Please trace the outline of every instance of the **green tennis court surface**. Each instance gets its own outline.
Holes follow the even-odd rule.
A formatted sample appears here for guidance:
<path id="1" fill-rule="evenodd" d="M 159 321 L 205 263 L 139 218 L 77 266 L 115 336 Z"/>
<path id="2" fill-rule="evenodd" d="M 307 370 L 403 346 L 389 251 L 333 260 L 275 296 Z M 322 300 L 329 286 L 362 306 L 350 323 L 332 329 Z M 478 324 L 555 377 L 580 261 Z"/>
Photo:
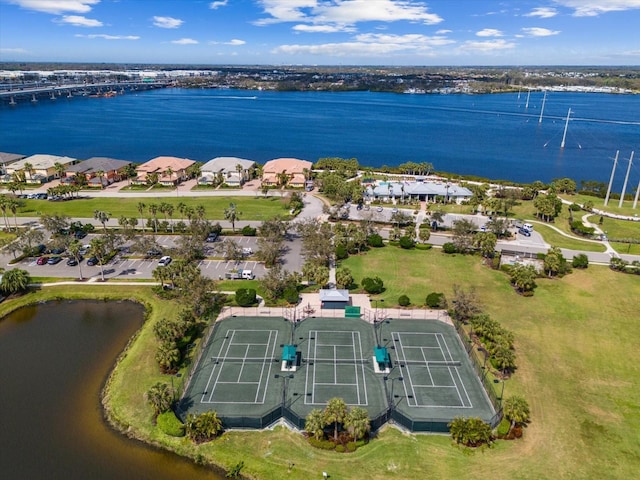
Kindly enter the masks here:
<path id="1" fill-rule="evenodd" d="M 376 327 L 359 319 L 337 318 L 309 318 L 297 324 L 278 318 L 231 318 L 217 322 L 180 402 L 181 416 L 215 409 L 227 426 L 262 428 L 284 416 L 298 427 L 303 426 L 306 415 L 314 408 L 323 408 L 332 397 L 342 397 L 348 405 L 365 408 L 372 419 L 377 418 L 380 423 L 393 418 L 420 430 L 420 422 L 448 422 L 455 416 L 478 416 L 489 422 L 495 412 L 476 375 L 453 326 L 438 321 L 389 319 Z M 390 353 L 391 365 L 384 371 L 377 370 L 374 349 L 378 343 Z M 295 362 L 288 364 L 283 360 L 283 351 L 287 358 L 292 350 L 287 344 L 295 347 Z"/>

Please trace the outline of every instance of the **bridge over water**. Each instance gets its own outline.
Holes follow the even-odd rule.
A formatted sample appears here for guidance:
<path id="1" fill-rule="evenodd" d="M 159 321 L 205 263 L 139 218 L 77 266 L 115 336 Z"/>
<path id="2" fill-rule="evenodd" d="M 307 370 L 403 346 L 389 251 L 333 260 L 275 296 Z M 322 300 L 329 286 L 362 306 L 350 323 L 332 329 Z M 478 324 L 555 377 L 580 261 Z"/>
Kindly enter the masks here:
<path id="1" fill-rule="evenodd" d="M 15 106 L 21 103 L 37 103 L 38 101 L 53 100 L 60 98 L 72 98 L 76 96 L 114 96 L 114 95 L 167 87 L 170 82 L 154 81 L 130 81 L 126 82 L 117 82 L 85 83 L 58 85 L 42 85 L 34 87 L 18 88 L 14 88 L 0 91 L 0 103 L 3 105 Z"/>

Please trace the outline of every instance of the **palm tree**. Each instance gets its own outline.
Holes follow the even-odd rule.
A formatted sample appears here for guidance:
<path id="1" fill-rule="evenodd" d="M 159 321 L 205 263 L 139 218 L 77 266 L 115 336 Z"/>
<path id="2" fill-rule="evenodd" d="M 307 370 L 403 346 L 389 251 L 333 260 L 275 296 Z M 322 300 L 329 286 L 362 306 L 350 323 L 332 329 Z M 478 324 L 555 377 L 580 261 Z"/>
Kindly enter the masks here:
<path id="1" fill-rule="evenodd" d="M 173 397 L 173 393 L 168 384 L 157 382 L 146 392 L 145 396 L 148 402 L 154 410 L 154 417 L 169 410 L 170 409 Z"/>
<path id="2" fill-rule="evenodd" d="M 34 167 L 33 166 L 30 162 L 25 162 L 23 170 L 29 174 L 29 180 L 32 180 L 32 175 L 34 171 Z"/>
<path id="3" fill-rule="evenodd" d="M 166 176 L 168 177 L 170 181 L 174 173 L 173 169 L 171 167 L 167 167 L 167 168 L 165 171 Z M 177 178 L 176 180 L 176 185 L 177 183 Z"/>
<path id="4" fill-rule="evenodd" d="M 165 207 L 165 218 L 168 216 L 171 221 L 171 228 L 173 234 L 174 232 L 174 225 L 172 219 L 172 218 L 174 211 L 174 205 L 170 204 L 167 203 Z"/>
<path id="5" fill-rule="evenodd" d="M 345 425 L 352 434 L 355 441 L 360 439 L 371 430 L 371 423 L 369 417 L 368 412 L 362 408 L 358 407 L 353 407 L 345 419 Z"/>
<path id="6" fill-rule="evenodd" d="M 333 424 L 334 428 L 334 441 L 338 441 L 338 428 L 339 424 L 344 424 L 347 414 L 347 407 L 345 401 L 340 398 L 331 398 L 328 402 L 324 412 L 325 424 Z"/>
<path id="7" fill-rule="evenodd" d="M 244 183 L 245 177 L 243 173 L 244 170 L 242 165 L 240 164 L 236 164 L 235 168 L 238 175 L 238 180 L 240 185 L 242 185 Z"/>
<path id="8" fill-rule="evenodd" d="M 158 234 L 157 233 L 157 215 L 159 206 L 157 204 L 153 203 L 148 205 L 148 209 L 153 218 L 154 229 L 154 233 Z"/>
<path id="9" fill-rule="evenodd" d="M 224 216 L 227 221 L 231 222 L 232 226 L 232 231 L 235 232 L 235 223 L 239 218 L 240 214 L 241 213 L 237 211 L 236 206 L 234 203 L 230 203 L 228 209 L 227 207 L 224 211 Z"/>
<path id="10" fill-rule="evenodd" d="M 58 162 L 55 162 L 54 165 L 54 170 L 56 173 L 57 177 L 61 179 L 65 171 L 65 166 L 62 164 Z"/>
<path id="11" fill-rule="evenodd" d="M 69 244 L 68 249 L 70 253 L 77 262 L 79 270 L 79 278 L 82 282 L 83 278 L 81 261 L 81 256 L 80 252 L 81 246 L 80 242 L 76 239 Z"/>
<path id="12" fill-rule="evenodd" d="M 99 178 L 101 190 L 102 189 L 104 188 L 103 180 L 105 176 L 105 172 L 102 170 L 100 170 L 96 172 L 96 176 Z"/>
<path id="13" fill-rule="evenodd" d="M 128 163 L 124 168 L 124 175 L 128 178 L 129 182 L 129 185 L 131 185 L 131 177 L 132 179 L 135 175 L 136 177 L 137 172 L 135 165 L 132 163 Z"/>
<path id="14" fill-rule="evenodd" d="M 511 396 L 504 401 L 503 406 L 503 412 L 505 416 L 510 422 L 509 434 L 511 434 L 512 430 L 517 426 L 523 425 L 529 422 L 530 418 L 530 409 L 527 401 L 522 396 Z"/>
<path id="15" fill-rule="evenodd" d="M 7 231 L 9 230 L 9 226 L 7 212 L 9 205 L 10 200 L 5 194 L 1 194 L 3 195 L 0 195 L 0 209 L 2 210 L 3 216 L 5 223 L 5 227 Z"/>
<path id="16" fill-rule="evenodd" d="M 7 294 L 12 294 L 24 291 L 26 290 L 31 280 L 31 278 L 28 272 L 20 269 L 15 268 L 3 273 L 0 283 L 0 289 Z"/>
<path id="17" fill-rule="evenodd" d="M 317 409 L 312 409 L 305 419 L 305 431 L 316 439 L 318 440 L 322 439 L 324 435 L 324 431 L 325 421 L 324 414 L 321 410 Z"/>
<path id="18" fill-rule="evenodd" d="M 16 232 L 18 231 L 17 216 L 17 210 L 19 206 L 19 204 L 15 199 L 11 199 L 8 203 L 8 207 L 11 211 L 14 217 L 15 228 Z"/>
<path id="19" fill-rule="evenodd" d="M 185 423 L 185 429 L 187 436 L 197 443 L 200 443 L 208 441 L 214 438 L 222 432 L 222 424 L 215 411 L 209 411 L 198 415 L 192 414 L 188 414 Z"/>
<path id="20" fill-rule="evenodd" d="M 99 210 L 95 210 L 94 213 L 94 219 L 98 220 L 103 226 L 104 231 L 106 234 L 106 224 L 109 220 L 111 215 L 109 212 L 107 212 Z"/>
<path id="21" fill-rule="evenodd" d="M 90 250 L 91 254 L 97 258 L 100 268 L 102 281 L 106 280 L 105 279 L 104 274 L 104 270 L 103 261 L 106 257 L 106 244 L 102 238 L 93 238 L 90 243 Z"/>
<path id="22" fill-rule="evenodd" d="M 181 221 L 183 221 L 186 207 L 187 207 L 185 203 L 181 202 L 179 202 L 176 207 L 181 216 Z"/>
<path id="23" fill-rule="evenodd" d="M 180 353 L 175 342 L 162 342 L 156 352 L 155 358 L 159 365 L 163 373 L 170 373 L 176 370 L 176 367 L 181 357 Z"/>
<path id="24" fill-rule="evenodd" d="M 144 232 L 145 228 L 143 214 L 145 210 L 146 206 L 146 204 L 142 202 L 138 202 L 137 207 L 137 209 L 140 215 L 141 224 Z"/>
<path id="25" fill-rule="evenodd" d="M 278 182 L 281 187 L 285 187 L 287 184 L 289 180 L 289 176 L 285 170 L 283 170 L 283 171 L 277 174 L 277 176 Z"/>

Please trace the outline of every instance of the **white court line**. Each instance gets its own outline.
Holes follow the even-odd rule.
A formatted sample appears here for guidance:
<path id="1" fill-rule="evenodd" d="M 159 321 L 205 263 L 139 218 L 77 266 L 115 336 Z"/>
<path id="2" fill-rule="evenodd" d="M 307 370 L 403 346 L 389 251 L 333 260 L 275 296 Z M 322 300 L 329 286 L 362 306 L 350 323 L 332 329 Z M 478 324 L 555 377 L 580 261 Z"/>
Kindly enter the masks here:
<path id="1" fill-rule="evenodd" d="M 367 388 L 365 371 L 364 367 L 364 363 L 360 364 L 361 369 L 362 379 L 362 384 L 364 396 L 364 405 L 368 405 L 368 401 Z M 363 351 L 362 346 L 362 342 L 360 332 L 356 332 L 357 334 L 358 342 L 360 357 L 362 358 Z M 360 400 L 360 395 L 358 395 L 359 405 L 363 405 Z"/>
<path id="2" fill-rule="evenodd" d="M 464 393 L 470 407 L 471 408 L 473 407 L 473 403 L 470 399 L 468 392 L 461 377 L 460 378 L 460 373 L 457 367 L 456 366 L 455 371 L 457 376 L 464 391 Z M 450 351 L 449 347 L 446 341 L 443 336 L 443 341 L 445 346 L 446 346 L 450 358 L 453 358 Z M 461 404 L 466 405 L 463 399 Z M 456 383 L 455 380 L 454 378 L 454 383 Z"/>
<path id="3" fill-rule="evenodd" d="M 405 371 L 404 373 L 408 376 L 415 405 L 412 406 L 417 406 L 417 400 L 413 383 L 413 378 L 412 380 L 411 374 L 406 362 L 406 358 L 403 346 L 402 347 L 401 337 L 399 333 L 395 331 L 397 338 L 397 344 L 398 343 L 404 359 L 405 363 Z M 409 393 L 407 389 L 407 382 L 402 382 L 404 386 L 407 399 L 407 404 L 412 407 L 409 397 Z M 398 352 L 398 347 L 396 347 L 396 355 L 399 362 L 401 361 Z M 392 332 L 392 338 L 396 344 L 396 339 L 394 338 Z"/>
<path id="4" fill-rule="evenodd" d="M 247 356 L 250 346 L 250 344 L 245 344 L 245 351 L 244 355 L 238 375 L 238 379 L 236 383 L 240 383 L 240 379 L 243 371 L 247 360 Z"/>
<path id="5" fill-rule="evenodd" d="M 441 334 L 436 334 L 436 339 L 438 343 L 441 348 L 444 361 L 452 361 L 452 356 L 444 339 Z M 460 402 L 460 404 L 464 406 L 465 404 L 464 400 L 463 400 L 455 380 L 453 376 L 451 371 L 451 367 L 448 367 L 447 370 L 453 383 L 454 383 Z M 442 348 L 441 338 L 447 349 L 448 356 Z"/>
<path id="6" fill-rule="evenodd" d="M 424 349 L 421 348 L 421 352 L 426 365 L 429 376 L 430 377 L 431 385 L 435 385 L 435 383 L 431 374 L 431 371 L 429 367 L 428 366 L 428 362 L 425 354 Z"/>
<path id="7" fill-rule="evenodd" d="M 220 349 L 218 357 L 219 358 L 225 344 L 229 340 L 225 354 L 229 351 L 231 344 L 232 339 L 235 334 L 235 330 L 227 330 L 225 337 L 229 337 L 229 332 L 233 332 L 231 335 L 231 339 L 225 338 L 222 343 Z M 204 392 L 201 399 L 201 403 L 205 403 L 204 398 L 207 392 L 209 392 L 210 383 L 217 365 L 214 364 L 209 378 L 206 386 L 205 387 L 205 394 Z M 221 373 L 222 369 L 222 365 L 217 364 L 219 365 L 218 372 L 217 376 L 210 394 L 209 399 L 206 403 L 210 403 L 212 395 Z"/>
<path id="8" fill-rule="evenodd" d="M 270 330 L 269 337 L 269 341 L 272 347 L 270 356 L 272 359 L 275 352 L 278 334 L 278 331 L 274 330 Z M 262 402 L 260 402 L 264 404 L 268 387 L 269 379 L 271 375 L 271 370 L 274 362 L 269 362 L 269 368 L 267 373 L 266 380 L 263 393 Z M 265 355 L 265 360 L 262 366 L 260 380 L 256 394 L 256 404 L 257 402 L 258 394 L 262 381 L 265 377 L 264 376 L 264 367 L 267 362 L 267 358 Z M 271 338 L 272 334 L 276 334 L 272 342 Z M 265 353 L 268 353 L 268 344 L 266 349 Z"/>

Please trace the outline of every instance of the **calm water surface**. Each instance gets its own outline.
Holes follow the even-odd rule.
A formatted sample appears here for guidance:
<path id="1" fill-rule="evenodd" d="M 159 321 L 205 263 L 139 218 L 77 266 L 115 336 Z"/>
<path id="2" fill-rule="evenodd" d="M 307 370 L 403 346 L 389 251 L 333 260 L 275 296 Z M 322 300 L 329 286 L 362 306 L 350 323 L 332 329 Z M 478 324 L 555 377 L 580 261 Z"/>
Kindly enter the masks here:
<path id="1" fill-rule="evenodd" d="M 200 479 L 215 480 L 219 477 L 174 455 L 148 448 L 109 429 L 103 421 L 99 397 L 100 389 L 115 360 L 131 336 L 141 326 L 143 313 L 141 306 L 131 303 L 66 302 L 24 308 L 0 321 L 0 465 L 0 477 L 7 480 L 22 479 L 96 479 Z"/>
<path id="2" fill-rule="evenodd" d="M 407 161 L 431 162 L 438 170 L 525 182 L 568 176 L 578 179 L 608 181 L 616 150 L 621 150 L 621 159 L 627 159 L 633 149 L 640 155 L 640 95 L 548 93 L 543 121 L 538 123 L 543 100 L 541 91 L 532 93 L 527 107 L 526 94 L 466 95 L 411 95 L 365 92 L 262 92 L 256 91 L 162 89 L 107 98 L 83 98 L 43 100 L 34 105 L 25 101 L 16 107 L 0 106 L 0 151 L 25 154 L 48 153 L 85 159 L 95 155 L 144 162 L 158 155 L 172 155 L 205 162 L 217 156 L 234 156 L 248 158 L 262 163 L 273 158 L 291 156 L 315 161 L 320 157 L 337 156 L 358 159 L 361 164 L 373 166 L 394 165 Z M 560 148 L 568 108 L 572 110 L 565 148 Z M 618 185 L 622 183 L 626 161 L 619 171 Z M 635 168 L 633 185 L 640 179 L 640 168 Z"/>

